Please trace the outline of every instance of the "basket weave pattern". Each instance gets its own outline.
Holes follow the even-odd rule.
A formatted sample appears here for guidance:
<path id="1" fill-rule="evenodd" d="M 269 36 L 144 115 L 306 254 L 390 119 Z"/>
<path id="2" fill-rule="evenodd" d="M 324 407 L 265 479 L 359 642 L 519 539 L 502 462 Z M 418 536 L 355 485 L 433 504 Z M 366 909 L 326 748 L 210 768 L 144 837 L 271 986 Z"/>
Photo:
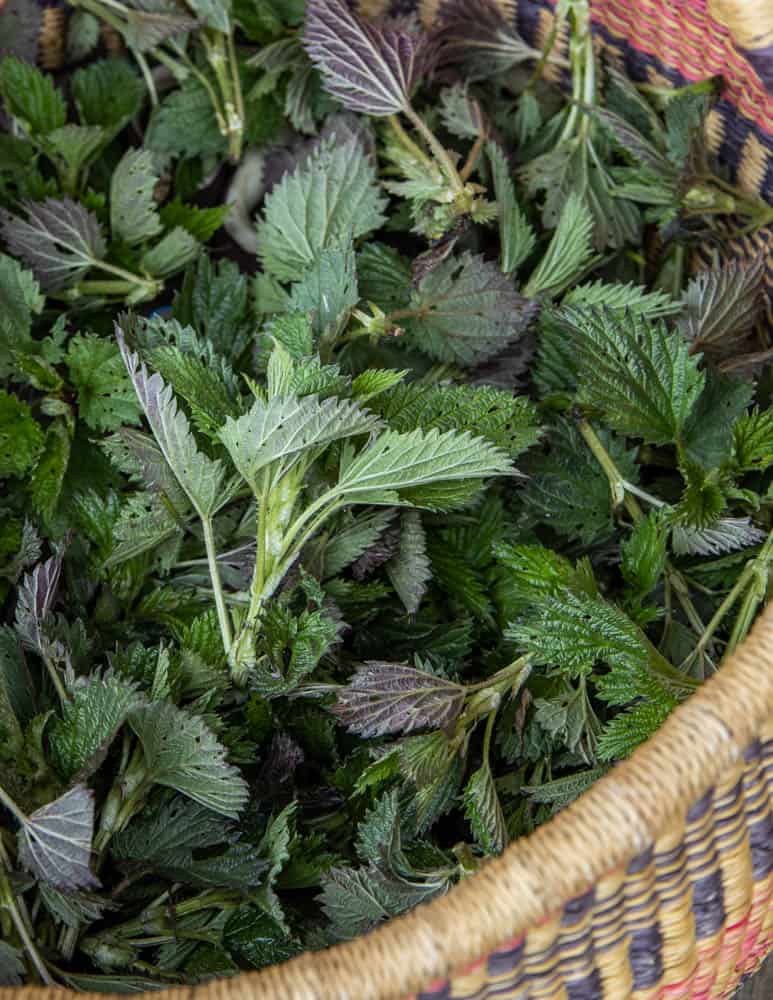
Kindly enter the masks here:
<path id="1" fill-rule="evenodd" d="M 164 1000 L 435 1000 L 714 1000 L 731 996 L 742 977 L 754 971 L 773 945 L 773 611 L 770 607 L 729 663 L 666 722 L 656 737 L 535 834 L 515 844 L 448 895 L 356 941 L 267 970 L 201 986 L 163 991 Z M 634 80 L 674 86 L 712 75 L 722 75 L 726 85 L 708 124 L 711 147 L 742 188 L 773 201 L 773 0 L 594 0 L 592 7 L 596 40 Z M 539 47 L 552 26 L 552 4 L 546 0 L 497 0 L 529 42 Z M 439 0 L 358 0 L 364 12 L 403 14 L 418 8 L 426 21 L 433 19 Z M 732 256 L 767 255 L 769 285 L 773 294 L 773 227 L 730 244 Z M 38 988 L 0 989 L 0 1000 L 53 1000 L 61 991 Z"/>

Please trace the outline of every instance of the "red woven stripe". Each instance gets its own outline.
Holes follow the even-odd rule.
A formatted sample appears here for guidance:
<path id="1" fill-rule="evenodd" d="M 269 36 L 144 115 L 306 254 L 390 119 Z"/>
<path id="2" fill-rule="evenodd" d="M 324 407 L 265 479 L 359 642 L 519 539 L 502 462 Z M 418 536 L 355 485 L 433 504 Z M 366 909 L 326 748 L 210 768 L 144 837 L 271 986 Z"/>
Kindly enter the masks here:
<path id="1" fill-rule="evenodd" d="M 728 30 L 707 15 L 705 0 L 596 0 L 591 6 L 593 19 L 613 34 L 645 54 L 652 55 L 680 72 L 687 80 L 694 81 L 717 75 L 723 76 L 726 82 L 724 96 L 748 119 L 773 137 L 773 100 L 748 62 L 736 49 Z M 708 20 L 712 30 L 707 32 Z"/>

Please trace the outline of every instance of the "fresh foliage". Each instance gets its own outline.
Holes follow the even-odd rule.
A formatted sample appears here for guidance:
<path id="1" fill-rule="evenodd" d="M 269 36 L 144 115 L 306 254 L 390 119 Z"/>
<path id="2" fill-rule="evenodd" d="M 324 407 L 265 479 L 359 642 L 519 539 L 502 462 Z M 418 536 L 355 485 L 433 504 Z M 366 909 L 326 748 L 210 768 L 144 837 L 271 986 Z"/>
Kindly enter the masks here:
<path id="1" fill-rule="evenodd" d="M 773 559 L 773 414 L 764 261 L 727 262 L 731 243 L 771 220 L 771 208 L 738 190 L 706 145 L 703 127 L 716 93 L 711 81 L 672 90 L 634 84 L 597 59 L 586 0 L 556 4 L 557 22 L 540 52 L 519 36 L 503 4 L 479 0 L 390 5 L 399 16 L 368 19 L 345 0 L 73 0 L 63 71 L 52 76 L 33 64 L 41 14 L 35 5 L 9 0 L 16 37 L 0 28 L 0 961 L 0 981 L 124 993 L 230 976 L 350 938 L 441 894 L 571 802 L 650 736 L 743 641 L 770 591 Z M 706 271 L 687 273 L 697 244 L 707 239 L 717 258 Z M 124 56 L 105 51 L 118 33 Z"/>

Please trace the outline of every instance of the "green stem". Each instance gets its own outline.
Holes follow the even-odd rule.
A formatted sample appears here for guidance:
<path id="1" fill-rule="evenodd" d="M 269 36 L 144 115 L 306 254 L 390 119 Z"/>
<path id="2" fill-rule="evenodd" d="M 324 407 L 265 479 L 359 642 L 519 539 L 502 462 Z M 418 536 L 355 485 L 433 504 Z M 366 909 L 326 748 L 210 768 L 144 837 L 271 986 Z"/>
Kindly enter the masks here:
<path id="1" fill-rule="evenodd" d="M 23 945 L 31 960 L 42 982 L 48 986 L 53 986 L 55 983 L 38 951 L 31 934 L 21 913 L 7 876 L 7 870 L 10 870 L 10 863 L 0 837 L 0 908 L 6 909 Z"/>
<path id="2" fill-rule="evenodd" d="M 224 132 L 229 144 L 229 156 L 233 162 L 238 162 L 241 155 L 244 121 L 243 115 L 238 114 L 237 104 L 240 99 L 234 91 L 234 74 L 239 74 L 236 65 L 230 65 L 223 32 L 202 33 L 202 39 L 209 64 L 215 74 L 222 101 Z M 237 83 L 237 88 L 240 96 L 240 87 Z"/>
<path id="3" fill-rule="evenodd" d="M 24 825 L 27 821 L 27 817 L 19 808 L 11 797 L 10 797 L 0 785 L 0 802 L 14 817 L 20 824 Z M 0 839 L 0 851 L 3 851 L 2 842 Z"/>
<path id="4" fill-rule="evenodd" d="M 225 601 L 218 563 L 211 518 L 205 516 L 202 520 L 203 534 L 209 570 L 224 650 L 227 656 L 230 651 L 233 639 L 230 616 Z"/>
<path id="5" fill-rule="evenodd" d="M 773 531 L 771 531 L 757 556 L 746 566 L 740 578 L 746 577 L 746 584 L 750 584 L 739 613 L 734 624 L 728 644 L 725 651 L 725 655 L 732 653 L 748 632 L 756 615 L 759 605 L 765 600 L 768 586 L 770 564 L 773 559 Z"/>
<path id="6" fill-rule="evenodd" d="M 413 139 L 409 135 L 403 127 L 397 115 L 391 115 L 386 119 L 389 125 L 401 145 L 413 155 L 417 161 L 423 163 L 428 169 L 432 168 L 433 162 Z"/>
<path id="7" fill-rule="evenodd" d="M 462 195 L 464 191 L 464 184 L 452 159 L 447 151 L 424 121 L 409 105 L 405 110 L 405 114 L 425 140 L 436 161 L 443 171 L 455 195 Z"/>

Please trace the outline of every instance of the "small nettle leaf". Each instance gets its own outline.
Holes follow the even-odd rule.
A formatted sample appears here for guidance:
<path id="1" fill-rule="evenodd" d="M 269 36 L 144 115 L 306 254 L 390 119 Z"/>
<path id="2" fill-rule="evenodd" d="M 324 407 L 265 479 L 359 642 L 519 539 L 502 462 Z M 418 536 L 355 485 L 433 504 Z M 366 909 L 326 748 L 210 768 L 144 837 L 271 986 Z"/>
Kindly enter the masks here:
<path id="1" fill-rule="evenodd" d="M 765 471 L 773 462 L 773 409 L 761 410 L 756 409 L 743 416 L 735 423 L 733 430 L 734 439 L 733 448 L 733 456 L 736 464 L 742 471 Z"/>
<path id="2" fill-rule="evenodd" d="M 115 135 L 140 111 L 146 92 L 143 82 L 127 60 L 112 57 L 92 63 L 75 71 L 71 78 L 72 94 L 81 119 L 87 125 L 100 126 Z"/>
<path id="3" fill-rule="evenodd" d="M 471 826 L 476 841 L 487 854 L 500 854 L 504 849 L 508 840 L 504 815 L 489 762 L 486 760 L 481 767 L 472 774 L 465 787 L 463 796 L 465 815 Z"/>
<path id="4" fill-rule="evenodd" d="M 394 519 L 395 514 L 393 510 L 386 509 L 367 512 L 351 518 L 342 530 L 336 533 L 326 546 L 324 556 L 324 577 L 328 578 L 336 575 L 360 558 L 382 535 Z"/>
<path id="5" fill-rule="evenodd" d="M 471 79 L 489 79 L 493 73 L 502 73 L 523 62 L 539 58 L 541 53 L 528 45 L 505 19 L 500 6 L 493 0 L 447 0 L 439 6 L 439 26 L 435 35 L 439 46 L 439 63 L 444 66 L 463 67 L 466 76 Z"/>
<path id="6" fill-rule="evenodd" d="M 460 138 L 476 139 L 487 130 L 484 116 L 479 102 L 468 93 L 467 85 L 458 83 L 453 86 L 445 88 L 440 95 L 440 112 L 445 128 L 454 135 Z"/>
<path id="7" fill-rule="evenodd" d="M 668 293 L 661 290 L 649 291 L 643 286 L 630 283 L 607 283 L 600 279 L 593 282 L 577 285 L 565 294 L 562 300 L 563 305 L 584 308 L 590 307 L 627 310 L 634 314 L 653 319 L 679 312 L 680 304 L 674 301 Z"/>
<path id="8" fill-rule="evenodd" d="M 639 592 L 645 595 L 651 592 L 659 581 L 665 567 L 667 532 L 663 519 L 657 512 L 653 511 L 635 525 L 633 531 L 622 547 L 622 559 L 621 570 L 626 581 Z"/>
<path id="9" fill-rule="evenodd" d="M 141 743 L 148 777 L 157 784 L 172 788 L 214 811 L 230 818 L 237 818 L 246 803 L 248 795 L 247 785 L 237 768 L 227 762 L 225 749 L 203 720 L 167 702 L 158 702 L 134 711 L 128 718 Z"/>
<path id="10" fill-rule="evenodd" d="M 677 523 L 672 526 L 671 542 L 674 553 L 680 555 L 711 556 L 743 549 L 761 543 L 766 538 L 766 533 L 754 525 L 749 517 L 735 518 L 725 517 L 717 520 L 703 528 L 697 528 L 689 525 Z"/>
<path id="11" fill-rule="evenodd" d="M 431 563 L 427 554 L 426 536 L 418 511 L 405 511 L 401 517 L 399 549 L 386 565 L 387 573 L 408 614 L 415 614 L 424 595 L 432 575 Z"/>
<path id="12" fill-rule="evenodd" d="M 433 429 L 426 433 L 419 430 L 404 434 L 388 431 L 382 434 L 356 456 L 343 471 L 336 490 L 350 502 L 395 503 L 401 490 L 412 490 L 415 506 L 421 506 L 419 488 L 442 484 L 451 484 L 470 479 L 479 480 L 490 476 L 512 474 L 513 469 L 505 452 L 467 433 L 439 432 Z"/>
<path id="13" fill-rule="evenodd" d="M 326 90 L 348 109 L 374 116 L 386 116 L 405 111 L 410 105 L 411 92 L 426 68 L 428 51 L 426 35 L 414 36 L 404 31 L 364 21 L 352 12 L 343 0 L 310 0 L 306 8 L 304 43 L 307 53 L 321 74 Z"/>
<path id="14" fill-rule="evenodd" d="M 62 796 L 32 813 L 23 821 L 18 835 L 19 845 L 19 858 L 23 866 L 44 881 L 63 891 L 97 888 L 100 883 L 90 869 L 91 846 L 94 816 L 94 804 L 93 793 L 82 785 L 76 785 Z"/>
<path id="15" fill-rule="evenodd" d="M 143 255 L 141 265 L 144 271 L 156 278 L 165 278 L 178 272 L 197 257 L 201 246 L 196 239 L 184 228 L 177 226 L 166 234 L 158 243 Z"/>
<path id="16" fill-rule="evenodd" d="M 575 281 L 594 259 L 593 244 L 593 215 L 581 196 L 572 191 L 562 210 L 557 226 L 546 251 L 525 287 L 525 295 L 532 297 L 539 295 L 552 297 L 559 294 Z"/>
<path id="17" fill-rule="evenodd" d="M 166 385 L 158 372 L 150 375 L 145 365 L 140 363 L 138 355 L 129 351 L 120 327 L 115 328 L 120 351 L 138 397 L 163 456 L 191 503 L 202 518 L 210 516 L 227 500 L 228 494 L 224 486 L 224 471 L 221 461 L 211 459 L 198 450 L 186 416 L 179 408 L 170 387 Z"/>
<path id="18" fill-rule="evenodd" d="M 0 476 L 4 477 L 21 476 L 34 466 L 44 448 L 44 437 L 42 429 L 32 415 L 29 405 L 12 394 L 0 388 Z"/>
<path id="19" fill-rule="evenodd" d="M 52 76 L 43 73 L 33 65 L 13 56 L 9 56 L 0 61 L 0 92 L 4 98 L 10 114 L 17 119 L 33 134 L 44 135 L 64 125 L 66 121 L 66 105 L 63 95 L 55 88 Z"/>
<path id="20" fill-rule="evenodd" d="M 84 780 L 100 766 L 114 737 L 132 710 L 137 707 L 141 700 L 134 685 L 109 672 L 101 676 L 79 679 L 70 689 L 70 700 L 63 704 L 61 717 L 54 720 L 47 731 L 54 764 L 66 780 Z"/>
<path id="21" fill-rule="evenodd" d="M 332 710 L 351 731 L 366 737 L 381 736 L 393 733 L 406 733 L 425 728 L 439 729 L 447 726 L 457 718 L 464 704 L 465 690 L 462 686 L 405 665 L 371 660 L 360 667 L 347 687 L 338 691 L 336 703 Z"/>
<path id="22" fill-rule="evenodd" d="M 74 336 L 69 342 L 66 358 L 70 380 L 78 395 L 78 411 L 80 416 L 91 429 L 108 431 L 116 430 L 123 425 L 137 423 L 139 419 L 139 406 L 116 344 L 92 334 Z"/>
<path id="23" fill-rule="evenodd" d="M 4 211 L 0 215 L 0 230 L 9 250 L 23 260 L 30 268 L 44 291 L 55 291 L 75 285 L 107 251 L 98 218 L 80 203 L 68 198 L 60 200 L 49 198 L 42 202 L 21 202 L 26 214 L 26 219 Z"/>
<path id="24" fill-rule="evenodd" d="M 348 317 L 349 312 L 357 304 L 358 298 L 354 248 L 350 245 L 344 248 L 329 248 L 322 251 L 301 280 L 291 288 L 288 305 L 290 310 L 311 315 L 314 332 L 321 335 L 331 327 L 335 333 Z"/>
<path id="25" fill-rule="evenodd" d="M 236 420 L 229 418 L 221 432 L 221 438 L 236 467 L 254 491 L 258 492 L 258 473 L 276 462 L 278 474 L 283 475 L 309 450 L 323 447 L 334 441 L 353 436 L 370 433 L 381 425 L 380 418 L 349 401 L 333 398 L 322 400 L 316 395 L 300 396 L 276 396 L 267 402 L 257 399 L 248 412 Z"/>
<path id="26" fill-rule="evenodd" d="M 263 218 L 258 224 L 258 253 L 266 272 L 283 281 L 294 281 L 303 277 L 307 269 L 325 248 L 338 247 L 379 227 L 385 220 L 383 213 L 385 201 L 378 188 L 375 168 L 356 136 L 337 143 L 334 136 L 317 144 L 309 158 L 281 179 L 266 197 Z"/>
<path id="27" fill-rule="evenodd" d="M 130 246 L 135 246 L 158 235 L 162 228 L 154 196 L 154 190 L 158 180 L 151 153 L 146 150 L 128 149 L 112 173 L 110 192 L 110 210 L 111 232 L 113 237 L 121 240 Z"/>
<path id="28" fill-rule="evenodd" d="M 649 443 L 664 444 L 678 440 L 705 383 L 705 374 L 699 370 L 699 358 L 690 356 L 688 346 L 680 336 L 668 330 L 663 322 L 648 322 L 631 314 L 585 310 L 572 312 L 568 317 L 575 335 L 574 342 L 580 356 L 580 400 L 599 409 L 610 426 L 621 433 L 642 438 Z"/>
<path id="29" fill-rule="evenodd" d="M 747 265 L 732 261 L 717 269 L 699 273 L 692 278 L 683 296 L 682 303 L 685 312 L 680 322 L 681 329 L 694 351 L 700 350 L 710 355 L 732 356 L 761 315 L 763 297 L 764 259 L 760 256 Z"/>
<path id="30" fill-rule="evenodd" d="M 100 126 L 83 126 L 72 124 L 68 124 L 49 133 L 45 140 L 45 148 L 47 152 L 61 159 L 69 170 L 76 174 L 101 150 L 107 138 L 105 131 Z"/>
<path id="31" fill-rule="evenodd" d="M 524 333 L 538 311 L 537 304 L 519 294 L 505 275 L 495 266 L 479 255 L 465 253 L 460 257 L 449 257 L 435 267 L 424 277 L 411 297 L 410 308 L 416 315 L 404 321 L 411 343 L 434 359 L 473 366 L 495 356 Z"/>
<path id="32" fill-rule="evenodd" d="M 536 244 L 536 235 L 528 221 L 517 200 L 509 165 L 503 149 L 495 141 L 491 141 L 485 146 L 491 167 L 498 211 L 501 246 L 501 270 L 506 274 L 512 274 L 531 254 Z"/>
<path id="33" fill-rule="evenodd" d="M 57 594 L 62 566 L 62 555 L 59 553 L 36 565 L 32 571 L 25 575 L 23 583 L 19 590 L 15 615 L 15 629 L 23 645 L 37 652 L 46 648 L 47 642 L 43 634 L 43 627 Z"/>

